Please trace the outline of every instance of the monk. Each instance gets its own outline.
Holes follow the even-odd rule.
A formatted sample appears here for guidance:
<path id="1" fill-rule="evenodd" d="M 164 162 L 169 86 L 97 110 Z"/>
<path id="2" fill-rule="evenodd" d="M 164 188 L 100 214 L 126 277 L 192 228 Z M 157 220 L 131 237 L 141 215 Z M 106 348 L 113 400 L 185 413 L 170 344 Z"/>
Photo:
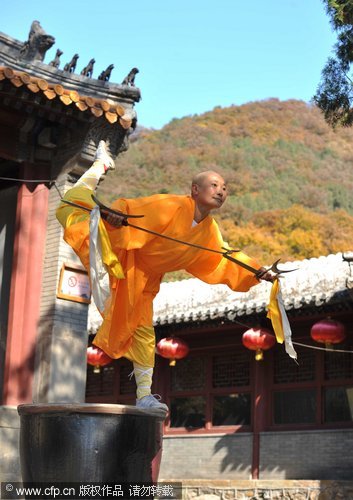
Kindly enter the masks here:
<path id="1" fill-rule="evenodd" d="M 99 243 L 90 241 L 90 213 L 65 204 L 65 199 L 91 209 L 97 208 L 91 197 L 101 179 L 115 164 L 106 151 L 105 143 L 100 141 L 93 164 L 66 194 L 57 211 L 57 217 L 64 228 L 64 239 L 74 250 L 94 280 L 99 286 L 99 269 L 92 264 L 92 253 L 100 252 L 104 269 L 109 275 L 109 294 L 99 309 L 104 319 L 93 342 L 113 359 L 124 357 L 132 361 L 137 387 L 136 406 L 140 408 L 157 408 L 165 412 L 169 408 L 151 393 L 152 378 L 155 359 L 155 335 L 153 327 L 153 300 L 159 290 L 164 273 L 183 269 L 195 277 L 209 284 L 225 284 L 235 291 L 245 292 L 260 281 L 255 275 L 219 254 L 180 244 L 124 225 L 124 217 L 101 210 L 102 218 L 97 222 Z M 143 218 L 135 220 L 139 226 L 167 236 L 219 251 L 225 246 L 217 224 L 210 215 L 211 211 L 221 208 L 227 197 L 227 186 L 222 176 L 212 170 L 200 173 L 193 178 L 190 196 L 159 194 L 136 199 L 117 199 L 110 208 L 129 214 L 144 214 Z M 236 252 L 235 257 L 259 270 L 261 265 L 241 252 Z M 262 274 L 261 279 L 273 281 L 275 275 L 270 271 Z"/>

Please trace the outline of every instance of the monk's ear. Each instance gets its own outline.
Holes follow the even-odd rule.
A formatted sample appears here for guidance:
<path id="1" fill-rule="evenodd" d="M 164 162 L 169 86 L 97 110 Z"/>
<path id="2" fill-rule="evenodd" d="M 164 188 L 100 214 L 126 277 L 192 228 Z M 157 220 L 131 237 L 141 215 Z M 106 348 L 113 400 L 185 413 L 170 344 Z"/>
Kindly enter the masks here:
<path id="1" fill-rule="evenodd" d="M 198 196 L 197 195 L 199 191 L 199 186 L 195 183 L 194 182 L 191 186 L 191 193 L 192 197 Z"/>

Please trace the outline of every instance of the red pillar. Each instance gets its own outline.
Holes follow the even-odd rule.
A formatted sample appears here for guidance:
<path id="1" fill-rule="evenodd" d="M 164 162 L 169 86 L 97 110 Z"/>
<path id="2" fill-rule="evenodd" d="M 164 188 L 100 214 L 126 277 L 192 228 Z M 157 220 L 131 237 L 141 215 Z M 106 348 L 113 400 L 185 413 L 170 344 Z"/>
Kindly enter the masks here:
<path id="1" fill-rule="evenodd" d="M 8 326 L 5 363 L 3 405 L 15 405 L 32 402 L 32 388 L 37 331 L 40 309 L 40 299 L 42 284 L 42 277 L 48 209 L 48 188 L 42 184 L 29 183 L 22 184 L 18 192 L 14 249 L 10 293 Z M 39 176 L 39 171 L 27 165 L 23 169 L 23 179 L 33 179 L 34 172 Z"/>
<path id="2" fill-rule="evenodd" d="M 266 421 L 266 405 L 265 396 L 266 392 L 265 369 L 265 365 L 266 361 L 255 361 L 254 392 L 254 401 L 253 424 L 253 444 L 252 467 L 252 479 L 259 479 L 260 457 L 260 432 L 265 431 Z"/>

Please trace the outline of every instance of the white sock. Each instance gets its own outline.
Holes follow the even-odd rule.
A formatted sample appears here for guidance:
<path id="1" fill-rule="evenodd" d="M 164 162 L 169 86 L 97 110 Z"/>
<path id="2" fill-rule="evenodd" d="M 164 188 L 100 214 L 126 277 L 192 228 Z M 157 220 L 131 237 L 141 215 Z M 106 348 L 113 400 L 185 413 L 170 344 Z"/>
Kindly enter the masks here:
<path id="1" fill-rule="evenodd" d="M 135 377 L 137 388 L 137 399 L 140 399 L 150 394 L 151 394 L 151 390 L 153 373 L 153 367 L 147 367 L 140 365 L 136 363 L 133 363 L 134 369 L 133 373 Z"/>
<path id="2" fill-rule="evenodd" d="M 105 172 L 104 163 L 100 160 L 96 160 L 92 165 L 78 180 L 75 184 L 74 187 L 82 186 L 92 190 L 93 191 L 95 190 L 98 184 L 100 179 Z"/>

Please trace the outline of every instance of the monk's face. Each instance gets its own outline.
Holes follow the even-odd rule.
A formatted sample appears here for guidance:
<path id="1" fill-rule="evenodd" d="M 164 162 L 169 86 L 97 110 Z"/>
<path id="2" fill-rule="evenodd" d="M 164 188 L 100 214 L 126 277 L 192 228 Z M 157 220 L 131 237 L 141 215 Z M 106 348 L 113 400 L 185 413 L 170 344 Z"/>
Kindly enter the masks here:
<path id="1" fill-rule="evenodd" d="M 213 172 L 204 176 L 197 184 L 193 184 L 192 189 L 192 195 L 198 205 L 206 209 L 211 210 L 216 209 L 221 207 L 226 199 L 227 195 L 227 188 L 224 180 L 218 173 Z"/>

